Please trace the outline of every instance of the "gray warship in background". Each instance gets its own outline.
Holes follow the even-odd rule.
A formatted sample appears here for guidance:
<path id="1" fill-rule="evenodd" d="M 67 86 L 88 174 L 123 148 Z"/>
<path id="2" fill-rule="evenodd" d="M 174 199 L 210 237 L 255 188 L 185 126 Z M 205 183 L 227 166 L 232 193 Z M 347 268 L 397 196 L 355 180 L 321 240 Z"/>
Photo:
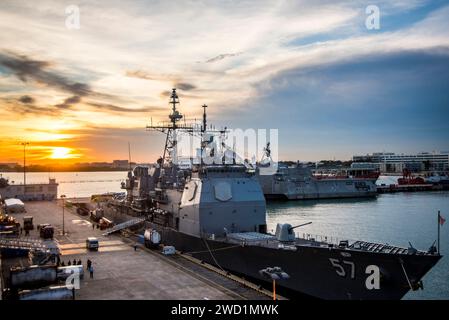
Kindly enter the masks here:
<path id="1" fill-rule="evenodd" d="M 280 199 L 289 200 L 312 199 L 354 198 L 357 197 L 377 197 L 377 189 L 376 182 L 379 176 L 379 172 L 372 169 L 365 169 L 349 168 L 340 170 L 340 172 L 333 174 L 324 174 L 314 175 L 311 167 L 298 163 L 295 165 L 289 165 L 286 163 L 281 162 L 277 164 L 277 171 L 271 175 L 266 175 L 256 174 L 260 183 L 266 199 Z M 259 164 L 259 168 L 268 163 L 272 163 L 270 146 L 269 142 L 264 150 L 264 156 Z M 257 174 L 261 171 L 257 169 Z"/>
<path id="2" fill-rule="evenodd" d="M 195 127 L 180 123 L 182 116 L 175 106 L 180 102 L 174 88 L 171 95 L 172 111 L 169 124 L 146 127 L 167 134 L 164 154 L 152 168 L 138 167 L 131 171 L 122 186 L 127 192 L 126 204 L 138 215 L 146 217 L 148 228 L 145 233 L 151 235 L 147 240 L 156 239 L 165 245 L 174 246 L 177 250 L 223 269 L 267 285 L 272 283 L 260 271 L 269 267 L 280 267 L 290 278 L 277 280 L 277 285 L 289 293 L 325 299 L 400 299 L 410 290 L 416 290 L 423 287 L 421 279 L 442 257 L 434 245 L 427 251 L 419 251 L 412 247 L 406 248 L 364 241 L 341 241 L 335 244 L 327 239 L 301 238 L 295 235 L 298 226 L 278 223 L 275 234 L 267 233 L 266 202 L 258 177 L 243 164 L 238 163 L 235 152 L 228 150 L 220 161 L 209 164 L 200 163 L 190 168 L 181 168 L 173 160 L 176 155 L 177 135 L 181 133 L 196 135 Z M 204 137 L 211 133 L 206 130 L 206 105 L 204 109 L 203 122 L 200 129 L 202 155 L 217 151 L 208 147 Z"/>

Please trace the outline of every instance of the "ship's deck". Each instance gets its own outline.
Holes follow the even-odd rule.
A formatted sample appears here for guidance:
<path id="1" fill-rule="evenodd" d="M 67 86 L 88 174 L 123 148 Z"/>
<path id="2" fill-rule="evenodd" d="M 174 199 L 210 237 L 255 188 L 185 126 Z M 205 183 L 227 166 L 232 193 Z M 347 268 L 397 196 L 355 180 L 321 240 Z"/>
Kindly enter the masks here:
<path id="1" fill-rule="evenodd" d="M 245 246 L 259 246 L 277 249 L 291 250 L 295 251 L 299 247 L 311 247 L 332 248 L 349 250 L 354 251 L 360 251 L 382 253 L 388 254 L 403 255 L 415 254 L 418 255 L 432 255 L 432 253 L 417 250 L 413 248 L 406 248 L 373 242 L 361 241 L 338 240 L 330 237 L 321 237 L 327 239 L 324 241 L 317 241 L 314 237 L 303 238 L 297 237 L 294 241 L 288 242 L 281 242 L 273 235 L 254 232 L 244 232 L 240 233 L 231 233 L 226 235 L 226 237 L 216 240 L 221 240 L 229 243 L 238 244 Z M 326 240 L 331 239 L 330 241 Z"/>

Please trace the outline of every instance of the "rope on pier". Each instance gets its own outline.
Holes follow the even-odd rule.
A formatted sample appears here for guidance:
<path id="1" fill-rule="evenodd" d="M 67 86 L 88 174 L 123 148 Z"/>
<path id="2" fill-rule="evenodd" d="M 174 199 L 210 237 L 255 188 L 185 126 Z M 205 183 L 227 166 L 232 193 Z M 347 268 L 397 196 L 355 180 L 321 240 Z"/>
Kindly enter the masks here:
<path id="1" fill-rule="evenodd" d="M 224 272 L 225 272 L 225 271 L 218 262 L 210 249 L 208 243 L 206 242 L 208 241 L 203 238 L 202 239 L 204 243 L 205 243 L 208 250 L 211 256 L 218 267 Z"/>
<path id="2" fill-rule="evenodd" d="M 195 251 L 184 252 L 182 253 L 191 254 L 196 254 L 200 253 L 213 252 L 225 250 L 234 248 L 243 246 L 239 244 L 240 245 L 235 245 L 227 247 L 220 248 L 211 250 Z"/>
<path id="3" fill-rule="evenodd" d="M 409 286 L 412 291 L 413 291 L 413 288 L 410 281 L 404 266 L 403 263 L 402 259 L 399 259 L 399 260 L 401 264 L 402 269 L 404 273 Z"/>

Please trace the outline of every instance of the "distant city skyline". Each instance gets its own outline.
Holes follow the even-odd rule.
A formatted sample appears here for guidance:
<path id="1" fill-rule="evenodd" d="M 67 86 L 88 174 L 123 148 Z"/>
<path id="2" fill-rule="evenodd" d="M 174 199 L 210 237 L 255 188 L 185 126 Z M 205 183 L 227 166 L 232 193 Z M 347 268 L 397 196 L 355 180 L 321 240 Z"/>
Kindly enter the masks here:
<path id="1" fill-rule="evenodd" d="M 449 4 L 445 1 L 375 1 L 379 12 L 379 28 L 367 28 L 370 1 L 278 1 L 204 2 L 130 1 L 125 3 L 117 0 L 105 2 L 87 1 L 76 3 L 45 0 L 37 4 L 24 1 L 3 0 L 1 4 L 0 25 L 0 162 L 23 162 L 23 141 L 30 142 L 26 147 L 27 164 L 62 164 L 109 161 L 128 158 L 128 141 L 131 145 L 131 160 L 140 163 L 154 162 L 162 154 L 164 135 L 145 131 L 146 124 L 168 119 L 168 92 L 176 86 L 181 101 L 180 110 L 189 119 L 201 119 L 202 104 L 208 104 L 209 121 L 218 127 L 268 129 L 279 129 L 279 159 L 292 161 L 349 160 L 352 156 L 378 152 L 412 153 L 449 150 Z"/>
<path id="2" fill-rule="evenodd" d="M 343 161 L 347 162 L 349 161 L 364 162 L 363 158 L 370 159 L 378 159 L 374 162 L 382 162 L 381 158 L 398 158 L 407 157 L 411 158 L 415 157 L 419 158 L 422 157 L 432 159 L 432 156 L 436 156 L 440 159 L 444 159 L 449 164 L 449 151 L 423 151 L 415 153 L 394 152 L 388 151 L 375 151 L 364 154 L 354 154 L 348 159 L 341 159 L 333 158 L 309 160 L 295 159 L 279 159 L 279 161 L 291 161 L 295 162 L 297 161 L 317 163 L 321 161 Z M 144 165 L 155 164 L 157 161 L 145 161 L 141 162 L 131 161 L 130 163 L 128 159 L 114 159 L 112 160 L 107 160 L 86 162 L 63 163 L 58 165 L 61 166 L 104 166 L 126 168 L 130 165 Z M 2 167 L 7 167 L 11 168 L 18 167 L 23 167 L 23 162 L 0 162 L 0 172 Z M 28 166 L 34 166 L 39 165 L 44 167 L 47 166 L 59 167 L 53 163 L 46 163 L 40 162 L 38 163 L 29 163 Z M 180 156 L 180 159 L 186 159 L 186 156 Z"/>

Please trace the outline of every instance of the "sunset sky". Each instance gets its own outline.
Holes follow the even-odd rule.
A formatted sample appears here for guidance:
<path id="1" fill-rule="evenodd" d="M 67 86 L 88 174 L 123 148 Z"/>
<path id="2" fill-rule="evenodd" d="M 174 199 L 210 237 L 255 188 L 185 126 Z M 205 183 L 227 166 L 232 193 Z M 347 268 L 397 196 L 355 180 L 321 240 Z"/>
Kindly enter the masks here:
<path id="1" fill-rule="evenodd" d="M 62 1 L 39 1 L 1 0 L 0 8 L 0 162 L 22 162 L 22 141 L 28 141 L 27 155 L 30 162 L 40 163 L 108 161 L 128 158 L 128 140 L 131 144 L 133 162 L 152 162 L 162 153 L 163 135 L 145 131 L 145 126 L 165 119 L 169 111 L 167 92 L 176 86 L 181 101 L 180 110 L 190 119 L 201 117 L 203 103 L 208 104 L 209 120 L 216 125 L 237 128 L 279 128 L 279 158 L 292 160 L 349 159 L 353 155 L 379 151 L 406 152 L 449 150 L 449 3 L 445 1 L 406 0 L 394 1 Z M 365 7 L 375 3 L 380 9 L 380 30 L 367 30 Z M 68 29 L 66 9 L 71 4 L 80 8 L 80 29 Z"/>

